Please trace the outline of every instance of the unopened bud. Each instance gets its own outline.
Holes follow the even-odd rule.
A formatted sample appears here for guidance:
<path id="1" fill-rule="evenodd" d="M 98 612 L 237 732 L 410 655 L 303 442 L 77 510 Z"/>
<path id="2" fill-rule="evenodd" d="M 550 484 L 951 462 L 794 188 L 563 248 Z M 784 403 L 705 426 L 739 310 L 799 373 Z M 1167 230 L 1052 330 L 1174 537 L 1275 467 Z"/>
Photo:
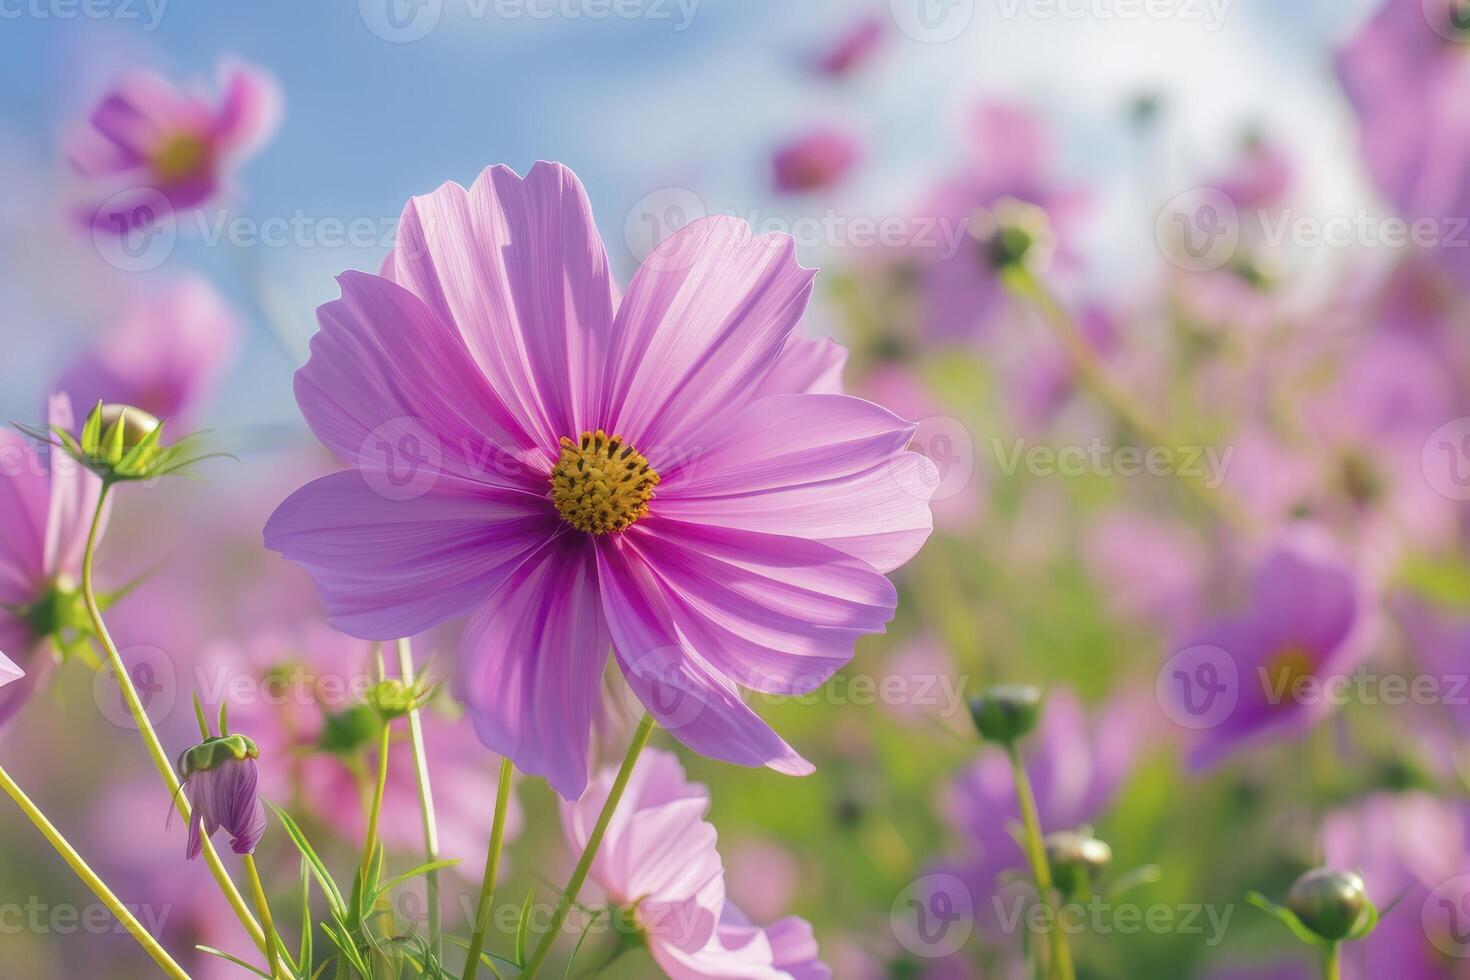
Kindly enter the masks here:
<path id="1" fill-rule="evenodd" d="M 1076 831 L 1066 831 L 1048 835 L 1044 841 L 1055 887 L 1064 895 L 1075 898 L 1090 894 L 1102 873 L 1112 861 L 1112 852 L 1109 845 L 1088 833 Z"/>
<path id="2" fill-rule="evenodd" d="M 987 740 L 1009 745 L 1030 733 L 1038 720 L 1043 699 L 1041 691 L 1037 687 L 1026 685 L 1001 685 L 987 690 L 970 701 L 969 708 L 976 727 L 982 737 Z"/>
<path id="3" fill-rule="evenodd" d="M 1288 893 L 1287 906 L 1307 928 L 1325 940 L 1336 942 L 1348 937 L 1358 925 L 1368 907 L 1368 897 L 1363 879 L 1356 873 L 1320 868 L 1308 872 L 1298 878 Z"/>

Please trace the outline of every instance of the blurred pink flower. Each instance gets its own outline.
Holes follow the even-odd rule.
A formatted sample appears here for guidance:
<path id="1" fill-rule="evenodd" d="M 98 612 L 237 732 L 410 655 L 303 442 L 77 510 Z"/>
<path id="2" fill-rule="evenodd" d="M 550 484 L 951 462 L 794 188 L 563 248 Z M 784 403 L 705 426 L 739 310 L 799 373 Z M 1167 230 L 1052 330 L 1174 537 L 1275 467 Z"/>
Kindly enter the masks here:
<path id="1" fill-rule="evenodd" d="M 1192 623 L 1198 611 L 1211 566 L 1205 540 L 1191 525 L 1148 514 L 1115 509 L 1092 521 L 1086 530 L 1082 548 L 1084 562 L 1117 616 L 1131 624 L 1169 631 L 1181 629 Z"/>
<path id="2" fill-rule="evenodd" d="M 98 478 L 58 450 L 43 458 L 31 441 L 10 429 L 0 430 L 0 647 L 26 675 L 8 684 L 0 695 L 0 727 L 17 713 L 33 690 L 47 680 L 55 661 L 50 637 L 74 614 L 86 538 L 101 490 Z M 75 420 L 67 396 L 57 395 L 49 399 L 48 424 L 73 431 Z"/>
<path id="3" fill-rule="evenodd" d="M 739 687 L 794 695 L 814 690 L 851 658 L 856 637 L 885 628 L 897 598 L 885 575 L 913 556 L 931 531 L 932 464 L 906 449 L 914 427 L 871 403 L 841 395 L 787 393 L 754 398 L 788 344 L 810 295 L 813 272 L 798 267 L 790 238 L 754 235 L 741 220 L 709 217 L 675 233 L 644 264 L 619 302 L 582 185 L 567 168 L 540 162 L 524 180 L 505 167 L 488 168 L 468 191 L 452 183 L 410 203 L 402 219 L 390 280 L 355 272 L 339 277 L 343 298 L 323 307 L 310 361 L 297 375 L 298 403 L 319 438 L 354 468 L 307 485 L 282 504 L 265 527 L 266 544 L 310 571 L 337 628 L 367 638 L 392 640 L 467 615 L 458 686 L 484 742 L 571 799 L 582 795 L 603 670 L 610 646 L 633 693 L 666 729 L 695 751 L 730 762 L 804 775 L 813 768 L 744 704 Z M 419 455 L 400 462 L 396 452 L 410 435 Z"/>
<path id="4" fill-rule="evenodd" d="M 1050 334 L 1040 334 L 1027 344 L 1020 362 L 1012 373 L 1012 403 L 1022 425 L 1030 430 L 1047 424 L 1076 392 L 1079 380 L 1072 358 Z M 1100 359 L 1106 362 L 1118 351 L 1120 340 L 1115 322 L 1106 310 L 1095 304 L 1083 308 L 1077 317 L 1078 329 Z"/>
<path id="5" fill-rule="evenodd" d="M 275 81 L 256 66 L 236 62 L 223 65 L 220 72 L 222 94 L 217 104 L 200 93 L 184 91 L 153 73 L 137 72 L 126 76 L 98 102 L 85 123 L 69 136 L 65 149 L 72 166 L 95 183 L 106 199 L 85 207 L 81 218 L 95 230 L 119 234 L 160 219 L 159 204 L 175 212 L 200 206 L 223 190 L 231 170 L 255 153 L 274 131 L 280 116 L 280 96 Z"/>
<path id="6" fill-rule="evenodd" d="M 796 858 L 787 848 L 769 840 L 748 840 L 735 845 L 730 854 L 730 866 L 726 869 L 727 889 L 730 897 L 752 916 L 761 920 L 775 919 L 791 907 L 801 881 L 801 868 Z"/>
<path id="7" fill-rule="evenodd" d="M 839 33 L 835 41 L 815 59 L 815 67 L 822 74 L 833 77 L 844 77 L 853 73 L 869 62 L 882 43 L 887 33 L 888 21 L 880 15 L 872 14 L 861 18 Z"/>
<path id="8" fill-rule="evenodd" d="M 1470 24 L 1465 21 L 1463 0 L 1390 0 L 1337 52 L 1337 72 L 1361 122 L 1361 151 L 1368 172 L 1384 196 L 1410 221 L 1422 219 L 1438 222 L 1439 258 L 1463 275 L 1470 271 L 1470 249 L 1452 246 L 1465 240 L 1454 232 L 1470 215 L 1470 119 L 1464 111 L 1465 92 L 1470 83 Z"/>
<path id="9" fill-rule="evenodd" d="M 99 401 L 132 405 L 187 430 L 235 354 L 239 341 L 238 318 L 205 278 L 190 275 L 176 281 L 161 292 L 137 296 L 88 351 L 71 362 L 56 383 L 56 389 L 68 393 L 74 405 L 90 408 Z"/>
<path id="10" fill-rule="evenodd" d="M 826 189 L 838 183 L 855 167 L 861 157 L 861 148 L 855 137 L 843 131 L 828 127 L 821 127 L 809 131 L 789 141 L 775 151 L 772 161 L 774 188 L 788 194 Z"/>
<path id="11" fill-rule="evenodd" d="M 1051 176 L 1053 149 L 1041 122 L 1025 110 L 997 103 L 983 103 L 970 118 L 969 157 L 962 170 L 938 183 L 919 206 L 920 220 L 974 231 L 977 214 L 1008 198 L 1042 208 L 1050 218 L 1051 231 L 1058 241 L 1055 261 L 1064 266 L 1072 257 L 1066 245 L 1086 207 L 1087 196 L 1079 190 L 1059 185 Z M 920 238 L 916 229 L 915 240 L 927 242 L 925 247 L 909 249 L 920 262 L 921 289 L 927 312 L 927 331 L 935 341 L 949 343 L 984 336 L 1015 311 L 980 243 L 968 235 L 960 240 L 958 249 L 938 248 L 931 229 L 928 238 Z"/>
<path id="12" fill-rule="evenodd" d="M 591 877 L 612 904 L 633 911 L 655 961 L 672 980 L 712 980 L 716 978 L 747 978 L 751 980 L 829 980 L 832 974 L 817 958 L 818 952 L 809 924 L 789 917 L 765 929 L 752 925 L 726 897 L 723 863 L 716 848 L 716 829 L 704 819 L 709 806 L 708 789 L 688 781 L 676 756 L 659 750 L 646 750 L 637 764 L 592 866 Z M 611 768 L 596 775 L 581 800 L 561 803 L 565 837 L 577 851 L 584 849 L 617 774 Z"/>
<path id="13" fill-rule="evenodd" d="M 1290 158 L 1277 143 L 1258 137 L 1252 137 L 1245 142 L 1242 152 L 1230 169 L 1216 180 L 1215 188 L 1227 196 L 1239 210 L 1260 210 L 1282 204 L 1291 187 L 1294 173 Z"/>
<path id="14" fill-rule="evenodd" d="M 1327 865 L 1357 870 L 1364 878 L 1371 900 L 1385 913 L 1370 936 L 1345 945 L 1344 976 L 1352 980 L 1376 980 L 1390 976 L 1400 980 L 1436 980 L 1467 977 L 1466 971 L 1450 967 L 1464 947 L 1462 914 L 1470 887 L 1464 886 L 1466 869 L 1470 866 L 1470 815 L 1463 802 L 1442 799 L 1419 791 L 1398 795 L 1376 794 L 1326 816 L 1323 828 L 1323 843 Z"/>

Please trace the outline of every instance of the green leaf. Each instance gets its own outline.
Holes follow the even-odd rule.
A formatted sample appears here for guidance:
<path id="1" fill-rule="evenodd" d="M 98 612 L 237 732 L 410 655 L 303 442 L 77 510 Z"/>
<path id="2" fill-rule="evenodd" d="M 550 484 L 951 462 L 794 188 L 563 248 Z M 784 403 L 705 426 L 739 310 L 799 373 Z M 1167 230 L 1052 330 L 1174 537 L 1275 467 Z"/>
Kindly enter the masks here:
<path id="1" fill-rule="evenodd" d="M 96 457 L 100 455 L 101 447 L 101 424 L 102 402 L 99 400 L 84 422 L 80 442 L 80 447 L 84 455 L 91 457 Z"/>
<path id="2" fill-rule="evenodd" d="M 373 900 L 371 904 L 375 904 L 379 898 L 396 887 L 418 876 L 457 865 L 459 860 L 440 860 L 423 864 L 409 871 L 394 876 L 378 886 L 373 896 Z"/>
<path id="3" fill-rule="evenodd" d="M 1246 895 L 1247 902 L 1281 921 L 1299 939 L 1310 946 L 1321 947 L 1328 945 L 1326 941 L 1308 928 L 1295 913 L 1284 907 L 1277 905 L 1259 893 L 1252 891 Z"/>
<path id="4" fill-rule="evenodd" d="M 304 858 L 309 863 L 312 872 L 329 903 L 330 909 L 334 917 L 343 918 L 347 911 L 340 891 L 327 870 L 324 864 L 306 839 L 299 827 L 286 811 L 267 800 L 267 804 L 276 815 Z"/>
<path id="5" fill-rule="evenodd" d="M 209 955 L 221 958 L 254 974 L 267 980 L 272 980 L 271 975 L 232 955 L 209 946 L 197 945 L 196 949 Z"/>
<path id="6" fill-rule="evenodd" d="M 564 971 L 563 980 L 568 980 L 578 955 L 593 927 L 604 910 L 599 908 L 589 919 L 580 936 Z"/>
<path id="7" fill-rule="evenodd" d="M 535 893 L 533 888 L 528 893 L 522 908 L 516 936 L 516 955 L 517 963 L 521 965 L 526 963 L 526 950 L 530 919 L 530 913 Z"/>
<path id="8" fill-rule="evenodd" d="M 300 890 L 302 910 L 301 934 L 298 961 L 303 971 L 309 969 L 313 959 L 313 929 L 310 902 L 311 869 L 307 860 L 304 856 L 301 863 L 301 881 Z"/>

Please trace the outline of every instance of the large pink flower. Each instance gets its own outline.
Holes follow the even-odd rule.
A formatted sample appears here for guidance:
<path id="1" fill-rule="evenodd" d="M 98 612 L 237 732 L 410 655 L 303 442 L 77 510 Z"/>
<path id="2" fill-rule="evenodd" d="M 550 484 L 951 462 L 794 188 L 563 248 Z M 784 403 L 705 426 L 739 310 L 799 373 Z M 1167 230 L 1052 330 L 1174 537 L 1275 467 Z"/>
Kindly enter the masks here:
<path id="1" fill-rule="evenodd" d="M 934 466 L 906 449 L 914 427 L 857 397 L 772 389 L 772 378 L 806 384 L 816 355 L 792 334 L 810 296 L 814 273 L 798 266 L 789 237 L 753 236 L 744 222 L 719 216 L 677 232 L 644 263 L 620 302 L 583 188 L 569 169 L 541 162 L 523 179 L 505 167 L 489 168 L 468 190 L 451 183 L 408 204 L 386 277 L 347 272 L 339 278 L 343 298 L 323 307 L 309 362 L 296 377 L 298 403 L 317 436 L 354 468 L 316 481 L 287 499 L 266 526 L 266 543 L 312 573 L 336 628 L 372 640 L 413 634 L 466 615 L 459 686 L 483 742 L 573 799 L 586 787 L 589 740 L 610 647 L 635 697 L 689 748 L 726 761 L 804 775 L 812 768 L 743 702 L 739 688 L 794 695 L 814 690 L 851 658 L 857 637 L 882 630 L 894 612 L 896 592 L 884 575 L 912 557 L 930 532 Z M 787 351 L 801 359 L 797 370 L 779 362 Z"/>
<path id="2" fill-rule="evenodd" d="M 5 429 L 0 432 L 0 647 L 26 672 L 0 694 L 0 725 L 13 717 L 34 688 L 46 680 L 54 659 L 49 638 L 77 608 L 75 593 L 79 584 L 85 541 L 100 490 L 99 479 L 58 451 L 42 457 L 25 437 Z M 48 424 L 72 430 L 74 421 L 69 401 L 62 395 L 50 399 Z"/>
<path id="3" fill-rule="evenodd" d="M 766 929 L 754 925 L 726 898 L 723 863 L 716 848 L 717 832 L 704 818 L 710 802 L 706 787 L 686 781 L 684 770 L 674 755 L 651 749 L 639 760 L 592 866 L 591 877 L 612 904 L 631 911 L 657 964 L 673 980 L 741 978 L 748 980 L 830 980 L 831 972 L 820 960 L 810 925 L 798 918 L 786 918 Z M 561 805 L 566 837 L 577 850 L 585 847 L 615 778 L 611 768 L 597 775 L 580 801 Z"/>
<path id="4" fill-rule="evenodd" d="M 279 120 L 281 100 L 275 81 L 259 68 L 236 62 L 220 69 L 222 94 L 217 103 L 200 94 L 182 90 L 155 74 L 140 72 L 126 76 L 99 101 L 84 124 L 69 136 L 65 149 L 74 169 L 97 183 L 106 200 L 83 209 L 82 218 L 96 230 L 120 234 L 160 219 L 159 210 L 173 212 L 199 206 L 217 194 L 227 181 L 229 170 L 250 156 L 271 136 Z"/>

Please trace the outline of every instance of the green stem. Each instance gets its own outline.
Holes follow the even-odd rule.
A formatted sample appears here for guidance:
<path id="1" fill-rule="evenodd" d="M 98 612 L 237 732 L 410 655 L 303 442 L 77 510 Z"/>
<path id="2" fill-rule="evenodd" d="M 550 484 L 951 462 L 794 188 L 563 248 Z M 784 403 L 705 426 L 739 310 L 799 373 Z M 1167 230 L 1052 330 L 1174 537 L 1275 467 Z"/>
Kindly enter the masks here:
<path id="1" fill-rule="evenodd" d="M 495 887 L 498 876 L 511 790 L 512 762 L 507 758 L 502 760 L 490 841 L 477 909 L 475 927 L 462 980 L 473 980 L 477 975 L 492 912 Z"/>
<path id="2" fill-rule="evenodd" d="M 646 713 L 638 728 L 595 826 L 579 861 L 557 905 L 550 928 L 542 938 L 532 958 L 522 975 L 521 980 L 534 980 L 545 961 L 555 940 L 580 892 L 622 796 L 630 779 L 639 756 L 648 743 L 656 725 L 652 716 Z"/>
<path id="3" fill-rule="evenodd" d="M 1324 959 L 1324 980 L 1341 980 L 1341 942 L 1333 942 L 1327 948 Z"/>
<path id="4" fill-rule="evenodd" d="M 1014 775 L 1017 798 L 1024 825 L 1026 851 L 1040 898 L 1050 907 L 1052 923 L 1048 933 L 1051 954 L 1051 972 L 1055 980 L 1076 980 L 1068 940 L 1062 925 L 1059 907 L 1055 900 L 1050 865 L 1046 855 L 1043 835 L 1036 803 L 1029 778 L 1015 743 L 1007 747 Z"/>
<path id="5" fill-rule="evenodd" d="M 436 813 L 427 759 L 420 708 L 415 707 L 408 714 L 411 743 L 416 773 L 425 847 L 426 862 L 432 864 L 438 862 L 440 853 Z M 435 869 L 426 873 L 429 943 L 437 957 L 440 952 L 442 924 L 441 918 L 439 872 Z M 400 677 L 405 686 L 412 691 L 416 678 L 410 639 L 404 638 L 397 643 Z"/>
<path id="6" fill-rule="evenodd" d="M 104 481 L 93 515 L 82 562 L 82 589 L 84 601 L 97 640 L 102 645 L 122 692 L 126 704 L 156 768 L 185 822 L 190 819 L 190 805 L 180 790 L 179 780 L 142 704 L 129 672 L 104 622 L 95 595 L 93 576 L 93 565 L 102 517 L 110 485 Z M 203 839 L 203 856 L 218 886 L 254 943 L 264 953 L 266 949 L 265 935 L 224 866 L 210 838 Z"/>
<path id="7" fill-rule="evenodd" d="M 378 833 L 389 768 L 391 725 L 385 720 L 382 726 L 379 748 L 378 766 L 373 798 L 370 810 L 360 871 L 361 879 L 365 887 L 372 869 L 378 846 Z"/>
<path id="8" fill-rule="evenodd" d="M 286 978 L 281 969 L 279 952 L 281 945 L 274 921 L 260 876 L 252 854 L 244 854 L 243 860 L 257 909 L 260 915 L 266 938 L 267 948 L 265 952 L 269 971 L 273 977 Z"/>
<path id="9" fill-rule="evenodd" d="M 24 793 L 4 769 L 0 766 L 0 785 L 21 810 L 77 875 L 109 910 L 171 980 L 190 980 L 189 976 L 171 957 L 89 866 L 40 810 Z"/>
<path id="10" fill-rule="evenodd" d="M 1141 439 L 1154 446 L 1165 447 L 1172 445 L 1167 434 L 1128 390 L 1113 380 L 1070 314 L 1049 290 L 1027 269 L 1018 266 L 1007 269 L 1002 275 L 1002 282 L 1012 293 L 1034 305 L 1049 324 L 1081 379 L 1107 407 Z M 1204 477 L 1172 466 L 1169 470 L 1202 505 L 1235 529 L 1248 532 L 1254 529 L 1254 520 L 1232 496 L 1209 486 Z"/>

